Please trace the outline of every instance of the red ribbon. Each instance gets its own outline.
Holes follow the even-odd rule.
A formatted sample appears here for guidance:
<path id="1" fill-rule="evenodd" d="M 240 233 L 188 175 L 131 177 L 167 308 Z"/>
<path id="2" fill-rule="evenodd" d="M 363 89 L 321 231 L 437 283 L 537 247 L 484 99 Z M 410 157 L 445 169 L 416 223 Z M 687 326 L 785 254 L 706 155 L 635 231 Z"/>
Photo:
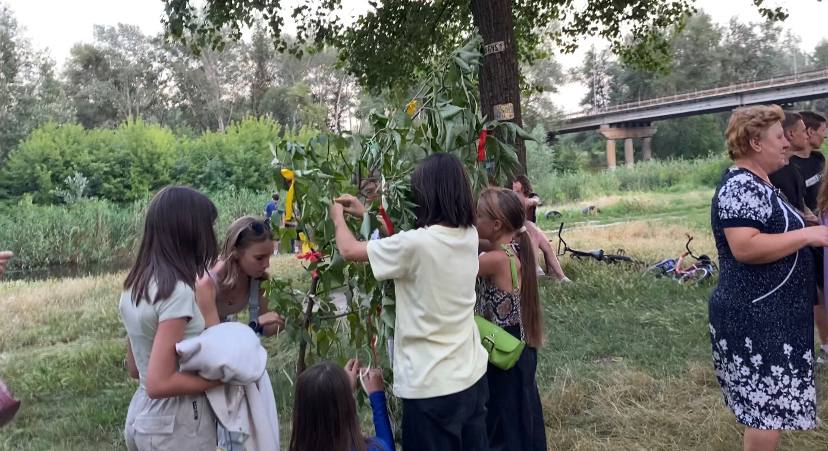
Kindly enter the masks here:
<path id="1" fill-rule="evenodd" d="M 381 203 L 379 207 L 379 212 L 380 216 L 384 223 L 389 236 L 394 234 L 394 227 L 390 217 L 382 205 Z"/>
<path id="2" fill-rule="evenodd" d="M 477 151 L 477 161 L 481 162 L 485 160 L 486 156 L 485 144 L 488 134 L 488 129 L 482 129 L 479 135 L 479 139 Z"/>

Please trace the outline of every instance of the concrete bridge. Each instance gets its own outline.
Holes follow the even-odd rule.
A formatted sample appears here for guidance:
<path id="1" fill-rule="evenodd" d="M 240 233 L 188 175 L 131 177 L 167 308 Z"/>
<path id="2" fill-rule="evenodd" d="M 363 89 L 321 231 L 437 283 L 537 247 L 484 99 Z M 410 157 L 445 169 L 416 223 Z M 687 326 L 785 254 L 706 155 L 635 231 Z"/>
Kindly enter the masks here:
<path id="1" fill-rule="evenodd" d="M 624 139 L 625 165 L 634 165 L 634 139 L 642 139 L 643 160 L 652 159 L 651 141 L 656 129 L 652 123 L 661 120 L 726 111 L 742 106 L 760 104 L 784 104 L 828 97 L 828 69 L 786 76 L 669 96 L 584 111 L 567 115 L 547 136 L 551 138 L 563 134 L 595 130 L 607 138 L 607 162 L 609 170 L 616 168 L 616 140 Z"/>

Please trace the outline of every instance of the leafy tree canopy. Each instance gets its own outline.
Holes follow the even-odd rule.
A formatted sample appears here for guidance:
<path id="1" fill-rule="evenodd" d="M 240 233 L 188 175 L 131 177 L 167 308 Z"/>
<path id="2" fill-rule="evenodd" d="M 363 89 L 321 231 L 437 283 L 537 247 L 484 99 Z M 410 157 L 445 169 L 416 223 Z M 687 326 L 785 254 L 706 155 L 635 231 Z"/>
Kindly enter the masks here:
<path id="1" fill-rule="evenodd" d="M 465 41 L 474 31 L 471 2 L 464 0 L 412 1 L 408 0 L 368 1 L 373 9 L 348 25 L 343 19 L 342 0 L 321 0 L 303 3 L 292 9 L 280 0 L 255 1 L 247 0 L 207 0 L 202 8 L 188 0 L 165 0 L 166 12 L 165 25 L 170 36 L 186 42 L 196 49 L 222 46 L 226 37 L 239 39 L 243 29 L 262 19 L 266 22 L 275 45 L 281 50 L 300 55 L 309 48 L 319 48 L 330 43 L 340 49 L 340 64 L 357 77 L 362 85 L 376 90 L 390 86 L 409 86 L 438 60 Z M 511 2 L 519 61 L 530 62 L 542 56 L 541 43 L 550 37 L 563 52 L 573 52 L 584 35 L 599 36 L 609 41 L 612 51 L 626 60 L 644 67 L 661 67 L 669 60 L 669 37 L 663 31 L 683 22 L 696 11 L 695 0 L 594 0 L 587 2 L 568 0 L 501 0 Z M 764 0 L 752 0 L 762 16 L 770 20 L 782 20 L 788 15 L 782 7 L 767 7 Z M 296 40 L 285 39 L 282 33 L 288 16 L 297 23 Z"/>

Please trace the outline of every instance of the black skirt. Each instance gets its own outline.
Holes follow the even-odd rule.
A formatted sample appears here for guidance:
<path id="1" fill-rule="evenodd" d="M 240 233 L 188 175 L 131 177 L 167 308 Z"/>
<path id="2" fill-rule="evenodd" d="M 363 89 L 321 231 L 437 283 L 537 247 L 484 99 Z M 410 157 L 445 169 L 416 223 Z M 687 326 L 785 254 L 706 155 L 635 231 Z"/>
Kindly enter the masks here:
<path id="1" fill-rule="evenodd" d="M 489 389 L 489 401 L 487 405 L 487 427 L 491 451 L 546 451 L 547 444 L 542 409 L 536 381 L 537 350 L 526 345 L 515 367 L 505 371 L 489 364 L 487 374 Z M 504 328 L 519 339 L 520 335 L 518 326 Z"/>

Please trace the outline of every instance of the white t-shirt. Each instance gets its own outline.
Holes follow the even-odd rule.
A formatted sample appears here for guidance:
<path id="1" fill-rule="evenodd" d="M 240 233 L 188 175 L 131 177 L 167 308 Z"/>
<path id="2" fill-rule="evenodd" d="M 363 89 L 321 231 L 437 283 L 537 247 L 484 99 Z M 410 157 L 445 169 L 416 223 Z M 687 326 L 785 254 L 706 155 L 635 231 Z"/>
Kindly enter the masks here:
<path id="1" fill-rule="evenodd" d="M 475 228 L 452 228 L 435 225 L 399 233 L 390 237 L 367 242 L 369 261 L 375 277 L 379 280 L 393 279 L 395 283 L 396 301 L 396 314 L 394 344 L 394 392 L 398 397 L 410 399 L 424 399 L 457 393 L 474 385 L 486 372 L 488 358 L 473 318 L 475 301 L 475 283 L 478 271 L 478 235 Z"/>
<path id="2" fill-rule="evenodd" d="M 196 303 L 194 289 L 179 280 L 169 298 L 159 300 L 153 304 L 142 298 L 136 306 L 130 289 L 122 292 L 119 307 L 121 315 L 132 349 L 141 382 L 145 381 L 151 351 L 159 323 L 169 319 L 188 318 L 183 337 L 185 339 L 199 335 L 205 329 L 205 321 Z M 148 291 L 149 298 L 153 298 L 157 290 L 156 284 L 151 281 Z"/>

